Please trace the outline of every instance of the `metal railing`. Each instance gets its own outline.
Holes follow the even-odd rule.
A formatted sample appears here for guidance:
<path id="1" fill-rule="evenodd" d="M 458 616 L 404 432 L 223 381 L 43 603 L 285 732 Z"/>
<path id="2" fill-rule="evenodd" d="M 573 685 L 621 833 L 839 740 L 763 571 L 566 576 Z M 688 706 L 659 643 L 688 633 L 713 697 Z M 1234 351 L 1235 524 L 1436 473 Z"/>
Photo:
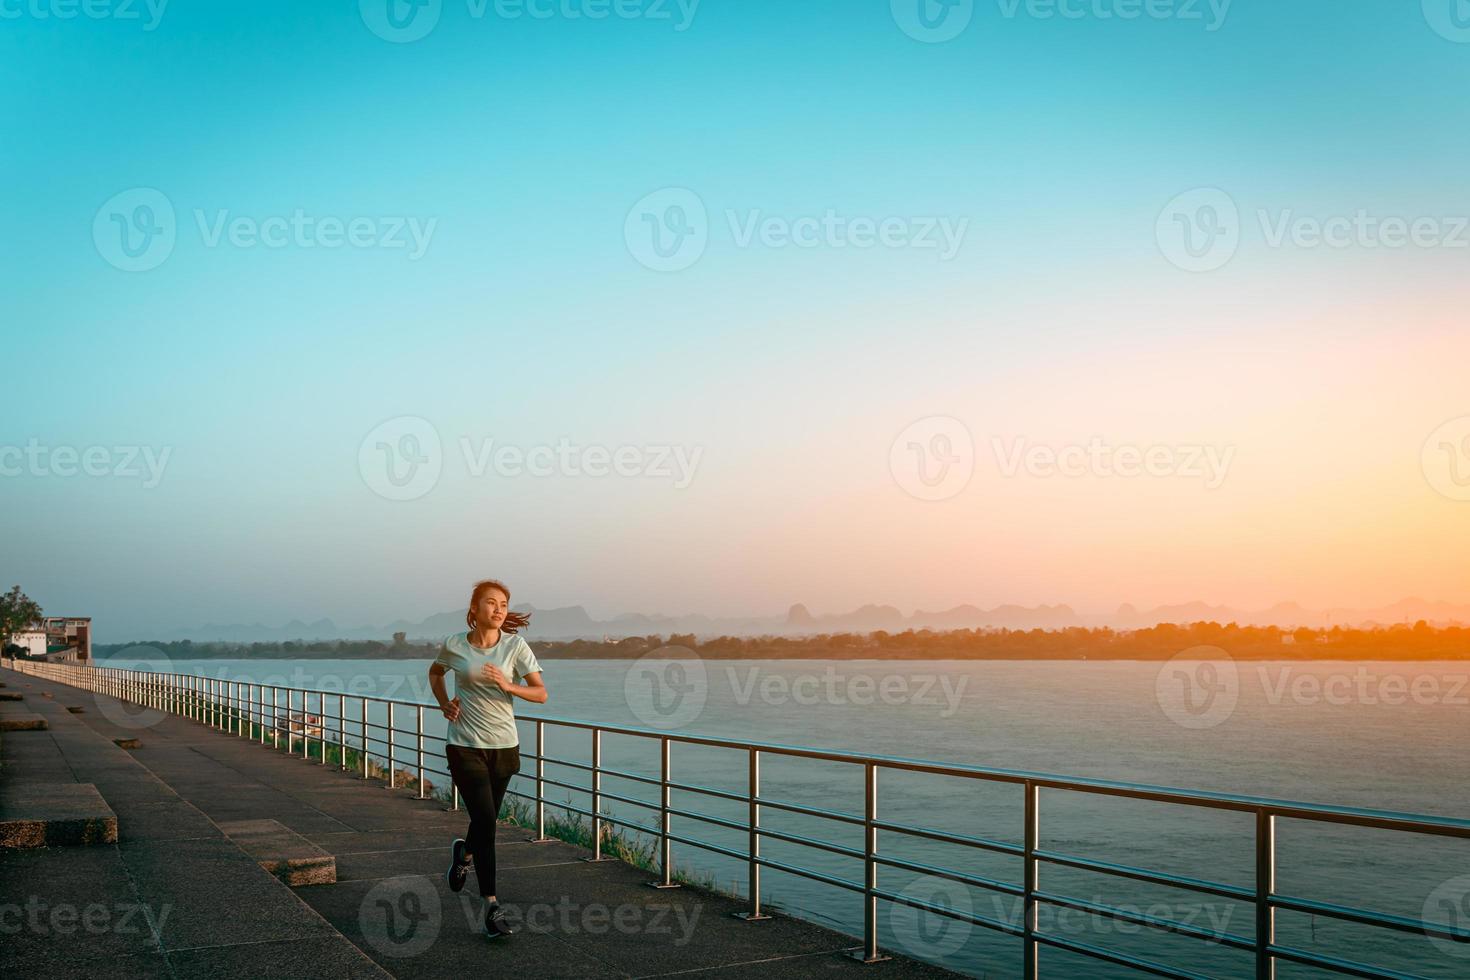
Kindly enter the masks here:
<path id="1" fill-rule="evenodd" d="M 534 793 L 507 791 L 534 804 L 536 840 L 545 840 L 546 807 L 579 814 L 592 820 L 593 860 L 601 860 L 606 826 L 620 826 L 656 838 L 661 887 L 674 887 L 672 844 L 688 845 L 734 859 L 746 865 L 749 909 L 740 917 L 764 921 L 761 871 L 770 868 L 861 895 L 864 944 L 852 954 L 868 963 L 884 959 L 878 944 L 877 903 L 881 900 L 954 919 L 1021 939 L 1024 978 L 1039 978 L 1039 950 L 1044 946 L 1177 980 L 1207 980 L 1204 975 L 1040 929 L 1038 912 L 1048 904 L 1251 953 L 1256 978 L 1275 978 L 1278 961 L 1288 961 L 1344 975 L 1381 980 L 1406 980 L 1414 975 L 1277 943 L 1276 913 L 1287 911 L 1459 943 L 1470 943 L 1470 931 L 1453 925 L 1281 894 L 1276 887 L 1277 821 L 1285 819 L 1470 841 L 1470 820 L 1316 804 L 780 745 L 533 716 L 536 751 L 520 756 L 534 760 Z M 311 759 L 311 741 L 319 742 L 318 761 L 326 765 L 329 744 L 336 748 L 338 768 L 346 770 L 349 750 L 357 751 L 361 777 L 371 776 L 374 758 L 385 760 L 390 787 L 395 785 L 401 734 L 410 740 L 419 799 L 426 798 L 426 774 L 450 775 L 425 763 L 425 742 L 445 742 L 424 730 L 424 710 L 437 707 L 410 701 L 225 680 L 196 675 L 14 661 L 13 668 L 278 745 L 283 737 L 291 754 L 299 738 L 304 758 Z M 1254 821 L 1254 886 L 1246 887 L 1065 854 L 1041 847 L 1040 791 L 1113 797 L 1249 814 Z M 882 820 L 878 808 L 879 773 L 901 771 L 1019 786 L 1024 793 L 1021 844 Z M 1043 865 L 1068 868 L 1247 903 L 1254 908 L 1254 935 L 1245 936 L 1043 890 L 1038 873 Z M 761 796 L 760 774 L 763 757 L 820 760 L 862 768 L 864 812 L 850 813 Z M 880 854 L 878 832 L 961 846 L 1022 859 L 1019 884 Z M 961 910 L 880 887 L 878 869 L 891 868 L 944 879 L 1021 900 L 1020 923 Z M 747 780 L 744 794 L 672 779 L 670 748 L 673 743 L 731 749 L 747 753 Z M 761 839 L 777 840 L 862 861 L 861 883 L 761 855 Z M 774 829 L 760 823 L 764 808 L 862 828 L 862 849 Z M 602 737 L 607 733 L 657 742 L 660 774 L 655 778 L 602 765 Z M 546 726 L 585 731 L 590 739 L 590 765 L 547 755 Z M 671 790 L 692 793 L 742 805 L 744 821 L 671 806 Z M 673 831 L 673 816 L 743 833 L 747 843 L 744 851 Z M 657 803 L 603 789 L 603 775 L 656 787 Z M 653 810 L 658 824 L 651 827 L 604 811 L 605 800 Z M 588 773 L 591 787 L 547 777 L 547 763 Z M 589 808 L 546 798 L 548 785 L 591 795 Z M 383 705 L 387 723 L 372 722 L 369 705 Z M 396 728 L 398 711 L 414 717 L 414 728 Z M 356 725 L 356 745 L 349 741 L 349 726 Z M 458 810 L 457 789 L 450 802 Z"/>

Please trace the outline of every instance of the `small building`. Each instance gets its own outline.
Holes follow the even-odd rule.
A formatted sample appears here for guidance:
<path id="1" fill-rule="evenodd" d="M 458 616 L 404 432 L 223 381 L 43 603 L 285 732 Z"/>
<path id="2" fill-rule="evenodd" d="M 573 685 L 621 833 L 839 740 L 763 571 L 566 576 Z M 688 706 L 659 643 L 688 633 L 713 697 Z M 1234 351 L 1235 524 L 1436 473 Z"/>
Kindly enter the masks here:
<path id="1" fill-rule="evenodd" d="M 46 638 L 46 652 L 52 659 L 90 663 L 92 658 L 91 617 L 44 617 L 41 626 Z"/>
<path id="2" fill-rule="evenodd" d="M 9 646 L 20 647 L 23 656 L 35 658 L 40 658 L 44 656 L 47 650 L 48 641 L 45 630 L 37 627 L 32 627 L 12 634 L 9 641 Z"/>

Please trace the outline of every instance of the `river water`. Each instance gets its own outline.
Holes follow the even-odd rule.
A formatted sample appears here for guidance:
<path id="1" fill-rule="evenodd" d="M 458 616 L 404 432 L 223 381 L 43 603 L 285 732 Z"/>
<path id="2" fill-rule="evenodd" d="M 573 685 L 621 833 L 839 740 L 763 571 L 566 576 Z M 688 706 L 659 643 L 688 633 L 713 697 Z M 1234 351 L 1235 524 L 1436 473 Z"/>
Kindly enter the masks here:
<path id="1" fill-rule="evenodd" d="M 1219 653 L 1164 663 L 1119 661 L 890 661 L 544 660 L 549 705 L 517 704 L 523 748 L 534 751 L 535 716 L 981 766 L 1465 818 L 1470 807 L 1470 662 L 1235 662 Z M 1279 825 L 1277 890 L 1291 896 L 1470 926 L 1470 842 L 1282 820 Z M 1043 790 L 1040 847 L 1051 851 L 1251 888 L 1254 882 L 1253 821 L 1245 814 Z M 1019 844 L 1022 835 L 1022 795 L 1015 785 L 883 769 L 878 772 L 880 820 Z M 429 702 L 424 660 L 209 660 L 164 662 L 145 653 L 106 662 L 238 680 Z M 1470 977 L 1470 946 L 1282 911 L 1277 926 L 1280 943 L 1431 977 Z M 1255 935 L 1251 904 L 1043 863 L 1041 889 L 1248 939 Z M 882 946 L 978 976 L 1007 979 L 1020 973 L 1020 941 L 999 932 L 887 901 L 878 903 Z M 1217 977 L 1253 976 L 1250 953 L 1044 904 L 1039 925 L 1048 932 Z M 761 796 L 861 815 L 864 804 L 861 766 L 763 755 Z M 779 907 L 858 935 L 862 927 L 861 897 L 832 885 L 769 869 L 763 872 L 763 898 Z M 992 919 L 1019 922 L 1018 901 L 1004 895 L 907 870 L 881 867 L 878 887 Z M 1014 857 L 880 830 L 880 854 L 1018 883 L 1021 862 Z M 675 743 L 670 766 L 675 780 L 743 794 L 747 777 L 747 752 Z M 862 861 L 785 841 L 766 840 L 762 856 L 860 884 Z M 766 808 L 761 823 L 777 830 L 860 849 L 862 828 Z M 745 863 L 691 846 L 675 845 L 675 863 L 744 896 Z M 608 734 L 602 743 L 603 765 L 650 776 L 659 774 L 656 741 Z M 1043 975 L 1112 978 L 1142 976 L 1133 970 L 1042 947 Z M 589 734 L 548 725 L 548 756 L 590 762 Z M 675 817 L 673 832 L 744 851 L 744 833 Z M 743 804 L 676 790 L 673 806 L 744 821 Z M 652 802 L 656 789 L 605 775 L 603 790 Z M 653 825 L 655 814 L 634 805 L 607 802 L 607 812 Z M 587 772 L 551 765 L 547 776 L 586 786 Z M 589 794 L 555 789 L 547 795 L 586 808 Z M 1334 976 L 1283 963 L 1282 978 Z M 442 736 L 443 718 L 426 709 L 427 730 Z M 323 712 L 332 731 L 337 705 L 328 697 Z M 533 791 L 523 777 L 511 789 Z"/>

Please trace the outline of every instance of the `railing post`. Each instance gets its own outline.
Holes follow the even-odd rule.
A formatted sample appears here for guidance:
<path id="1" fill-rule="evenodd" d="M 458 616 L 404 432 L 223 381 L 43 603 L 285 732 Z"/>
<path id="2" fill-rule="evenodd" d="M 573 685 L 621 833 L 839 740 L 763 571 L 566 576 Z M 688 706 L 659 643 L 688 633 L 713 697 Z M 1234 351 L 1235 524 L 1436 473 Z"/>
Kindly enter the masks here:
<path id="1" fill-rule="evenodd" d="M 368 699 L 364 696 L 360 700 L 362 749 L 362 778 L 367 779 L 369 775 L 369 750 L 368 727 Z"/>
<path id="2" fill-rule="evenodd" d="M 346 771 L 346 748 L 345 725 L 345 693 L 338 695 L 338 715 L 339 771 Z"/>
<path id="3" fill-rule="evenodd" d="M 386 702 L 387 714 L 387 724 L 386 737 L 388 748 L 388 788 L 393 789 L 396 781 L 395 767 L 396 763 L 396 753 L 394 725 L 394 702 L 390 700 Z"/>
<path id="4" fill-rule="evenodd" d="M 879 953 L 877 931 L 877 863 L 875 859 L 877 848 L 877 782 L 878 768 L 874 762 L 868 760 L 864 765 L 864 903 L 863 911 L 864 929 L 864 947 L 860 950 L 855 950 L 852 955 L 866 963 L 878 962 L 890 958 Z"/>
<path id="5" fill-rule="evenodd" d="M 1039 973 L 1038 957 L 1039 945 L 1035 937 L 1038 921 L 1038 908 L 1035 894 L 1038 887 L 1038 862 L 1035 856 L 1039 840 L 1039 788 L 1034 782 L 1027 780 L 1024 787 L 1023 886 L 1023 980 L 1037 980 Z"/>
<path id="6" fill-rule="evenodd" d="M 672 880 L 672 863 L 670 834 L 671 828 L 670 799 L 670 739 L 663 735 L 660 739 L 660 812 L 659 857 L 661 876 L 659 881 L 648 883 L 654 887 L 662 889 L 676 888 L 681 887 Z"/>
<path id="7" fill-rule="evenodd" d="M 758 749 L 751 748 L 748 752 L 747 804 L 748 810 L 748 886 L 751 902 L 751 911 L 733 914 L 748 921 L 764 921 L 771 917 L 762 911 L 761 894 L 761 871 L 759 862 L 760 848 L 760 807 L 758 802 L 760 782 L 760 758 Z"/>
<path id="8" fill-rule="evenodd" d="M 535 723 L 536 742 L 535 789 L 535 836 L 527 840 L 531 842 L 544 843 L 555 839 L 547 836 L 545 832 L 545 805 L 544 788 L 546 743 L 544 722 L 538 719 Z"/>
<path id="9" fill-rule="evenodd" d="M 589 862 L 597 862 L 614 859 L 602 855 L 603 823 L 601 816 L 601 767 L 600 763 L 601 753 L 601 729 L 594 726 L 592 730 L 591 761 L 591 803 L 593 834 L 594 840 L 593 857 L 584 859 Z"/>
<path id="10" fill-rule="evenodd" d="M 419 789 L 417 799 L 427 799 L 424 771 L 423 735 L 424 710 L 422 704 L 416 708 L 416 742 L 417 770 Z"/>
<path id="11" fill-rule="evenodd" d="M 272 707 L 271 728 L 272 746 L 275 750 L 279 748 L 279 688 L 272 685 Z"/>
<path id="12" fill-rule="evenodd" d="M 1270 949 L 1275 940 L 1275 910 L 1271 902 L 1275 887 L 1275 815 L 1263 808 L 1256 811 L 1256 847 L 1255 974 L 1257 980 L 1275 980 L 1276 972 L 1275 961 Z"/>

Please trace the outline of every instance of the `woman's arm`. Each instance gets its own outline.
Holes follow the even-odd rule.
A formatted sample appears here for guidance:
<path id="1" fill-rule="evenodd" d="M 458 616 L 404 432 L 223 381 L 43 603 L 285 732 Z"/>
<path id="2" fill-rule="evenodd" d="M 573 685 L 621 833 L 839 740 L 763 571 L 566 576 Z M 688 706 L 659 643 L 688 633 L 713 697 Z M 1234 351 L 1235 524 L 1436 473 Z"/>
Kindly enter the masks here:
<path id="1" fill-rule="evenodd" d="M 485 664 L 484 669 L 485 679 L 512 697 L 519 697 L 533 703 L 545 704 L 548 700 L 549 694 L 542 680 L 541 672 L 538 671 L 525 675 L 525 685 L 517 684 L 510 681 L 501 670 L 492 664 Z"/>
<path id="2" fill-rule="evenodd" d="M 444 679 L 447 668 L 436 661 L 429 666 L 429 682 L 436 701 L 441 711 L 450 722 L 457 720 L 460 710 L 460 702 L 457 696 L 451 700 L 448 696 Z"/>

